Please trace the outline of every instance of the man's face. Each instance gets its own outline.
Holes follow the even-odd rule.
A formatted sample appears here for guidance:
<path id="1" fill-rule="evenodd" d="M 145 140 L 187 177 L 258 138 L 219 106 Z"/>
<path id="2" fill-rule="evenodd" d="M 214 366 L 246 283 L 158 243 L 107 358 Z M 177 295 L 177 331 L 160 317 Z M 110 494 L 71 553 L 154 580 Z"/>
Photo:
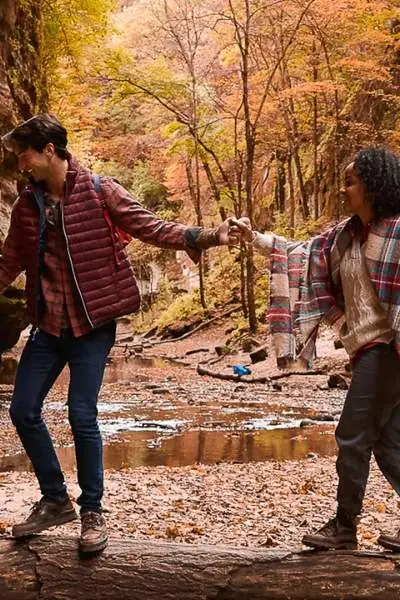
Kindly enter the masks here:
<path id="1" fill-rule="evenodd" d="M 16 149 L 15 152 L 18 162 L 18 169 L 26 174 L 36 182 L 46 181 L 51 171 L 52 158 L 54 155 L 52 144 L 48 144 L 41 152 L 29 147 L 25 149 Z"/>

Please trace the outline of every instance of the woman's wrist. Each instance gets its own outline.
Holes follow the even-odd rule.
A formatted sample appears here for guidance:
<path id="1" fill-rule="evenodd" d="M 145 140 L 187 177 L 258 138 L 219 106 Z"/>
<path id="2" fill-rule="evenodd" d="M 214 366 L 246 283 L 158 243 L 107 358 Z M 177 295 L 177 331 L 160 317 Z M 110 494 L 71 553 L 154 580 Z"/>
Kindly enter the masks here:
<path id="1" fill-rule="evenodd" d="M 252 230 L 251 233 L 251 240 L 250 238 L 249 243 L 253 244 L 256 240 L 258 236 L 258 231 L 254 230 Z"/>

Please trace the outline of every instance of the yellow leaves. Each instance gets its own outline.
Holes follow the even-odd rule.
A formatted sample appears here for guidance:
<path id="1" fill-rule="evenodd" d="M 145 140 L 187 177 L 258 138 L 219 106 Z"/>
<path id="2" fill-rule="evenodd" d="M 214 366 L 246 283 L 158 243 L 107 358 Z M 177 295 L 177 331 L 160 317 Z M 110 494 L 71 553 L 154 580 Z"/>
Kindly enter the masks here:
<path id="1" fill-rule="evenodd" d="M 182 499 L 178 499 L 173 501 L 173 504 L 176 509 L 183 510 L 185 508 L 185 504 L 183 500 Z"/>
<path id="2" fill-rule="evenodd" d="M 373 532 L 366 530 L 364 530 L 363 533 L 363 538 L 366 540 L 371 540 L 376 538 L 376 536 Z"/>
<path id="3" fill-rule="evenodd" d="M 239 48 L 233 44 L 222 50 L 219 55 L 219 59 L 222 66 L 228 67 L 229 66 L 236 65 L 240 59 L 240 55 Z"/>
<path id="4" fill-rule="evenodd" d="M 204 529 L 202 526 L 195 524 L 175 524 L 175 523 L 168 526 L 165 532 L 166 537 L 170 539 L 183 538 L 191 534 L 198 535 L 204 535 Z"/>
<path id="5" fill-rule="evenodd" d="M 183 532 L 182 526 L 181 526 L 175 524 L 168 526 L 165 533 L 167 538 L 171 538 L 174 539 L 182 536 Z"/>
<path id="6" fill-rule="evenodd" d="M 6 533 L 7 529 L 8 528 L 10 527 L 10 523 L 6 521 L 0 521 L 0 534 L 2 534 Z"/>
<path id="7" fill-rule="evenodd" d="M 391 77 L 387 69 L 373 60 L 361 60 L 350 57 L 340 60 L 337 64 L 347 70 L 357 79 L 365 79 L 385 82 L 390 81 Z"/>
<path id="8" fill-rule="evenodd" d="M 313 478 L 307 480 L 298 487 L 298 493 L 302 495 L 306 495 L 311 492 L 316 490 L 316 484 Z"/>
<path id="9" fill-rule="evenodd" d="M 310 81 L 304 82 L 292 87 L 281 90 L 278 96 L 280 99 L 300 97 L 304 95 L 325 94 L 332 94 L 336 91 L 342 91 L 346 88 L 342 84 L 329 80 L 323 80 L 314 82 Z"/>
<path id="10" fill-rule="evenodd" d="M 205 531 L 203 527 L 198 525 L 193 525 L 191 529 L 191 533 L 199 535 L 203 535 Z"/>

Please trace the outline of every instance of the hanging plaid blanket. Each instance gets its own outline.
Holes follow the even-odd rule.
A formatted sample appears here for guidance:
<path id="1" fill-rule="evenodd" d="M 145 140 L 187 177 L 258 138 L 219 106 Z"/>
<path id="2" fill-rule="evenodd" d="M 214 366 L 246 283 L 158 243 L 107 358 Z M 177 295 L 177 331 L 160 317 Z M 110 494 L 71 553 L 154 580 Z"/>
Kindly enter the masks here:
<path id="1" fill-rule="evenodd" d="M 319 325 L 323 321 L 332 324 L 342 323 L 344 319 L 344 309 L 339 270 L 341 260 L 346 249 L 362 226 L 360 219 L 356 216 L 343 221 L 327 231 L 306 242 L 290 242 L 279 236 L 274 235 L 270 259 L 271 265 L 269 321 L 278 363 L 281 368 L 298 359 L 310 366 L 315 353 L 315 343 Z M 396 348 L 400 355 L 400 215 L 382 220 L 371 227 L 365 247 L 365 256 L 368 273 L 377 295 L 378 299 L 388 315 L 389 322 L 394 332 Z"/>

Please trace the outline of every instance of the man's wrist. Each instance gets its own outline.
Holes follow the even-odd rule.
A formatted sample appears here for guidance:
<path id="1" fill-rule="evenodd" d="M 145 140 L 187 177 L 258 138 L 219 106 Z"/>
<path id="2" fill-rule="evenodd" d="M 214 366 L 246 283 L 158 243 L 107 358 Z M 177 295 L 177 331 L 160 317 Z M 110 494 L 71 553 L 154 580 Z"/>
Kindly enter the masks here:
<path id="1" fill-rule="evenodd" d="M 202 229 L 199 233 L 196 240 L 196 245 L 198 249 L 204 250 L 212 247 L 219 246 L 220 244 L 219 232 L 216 228 L 212 229 L 206 228 L 208 229 Z"/>

